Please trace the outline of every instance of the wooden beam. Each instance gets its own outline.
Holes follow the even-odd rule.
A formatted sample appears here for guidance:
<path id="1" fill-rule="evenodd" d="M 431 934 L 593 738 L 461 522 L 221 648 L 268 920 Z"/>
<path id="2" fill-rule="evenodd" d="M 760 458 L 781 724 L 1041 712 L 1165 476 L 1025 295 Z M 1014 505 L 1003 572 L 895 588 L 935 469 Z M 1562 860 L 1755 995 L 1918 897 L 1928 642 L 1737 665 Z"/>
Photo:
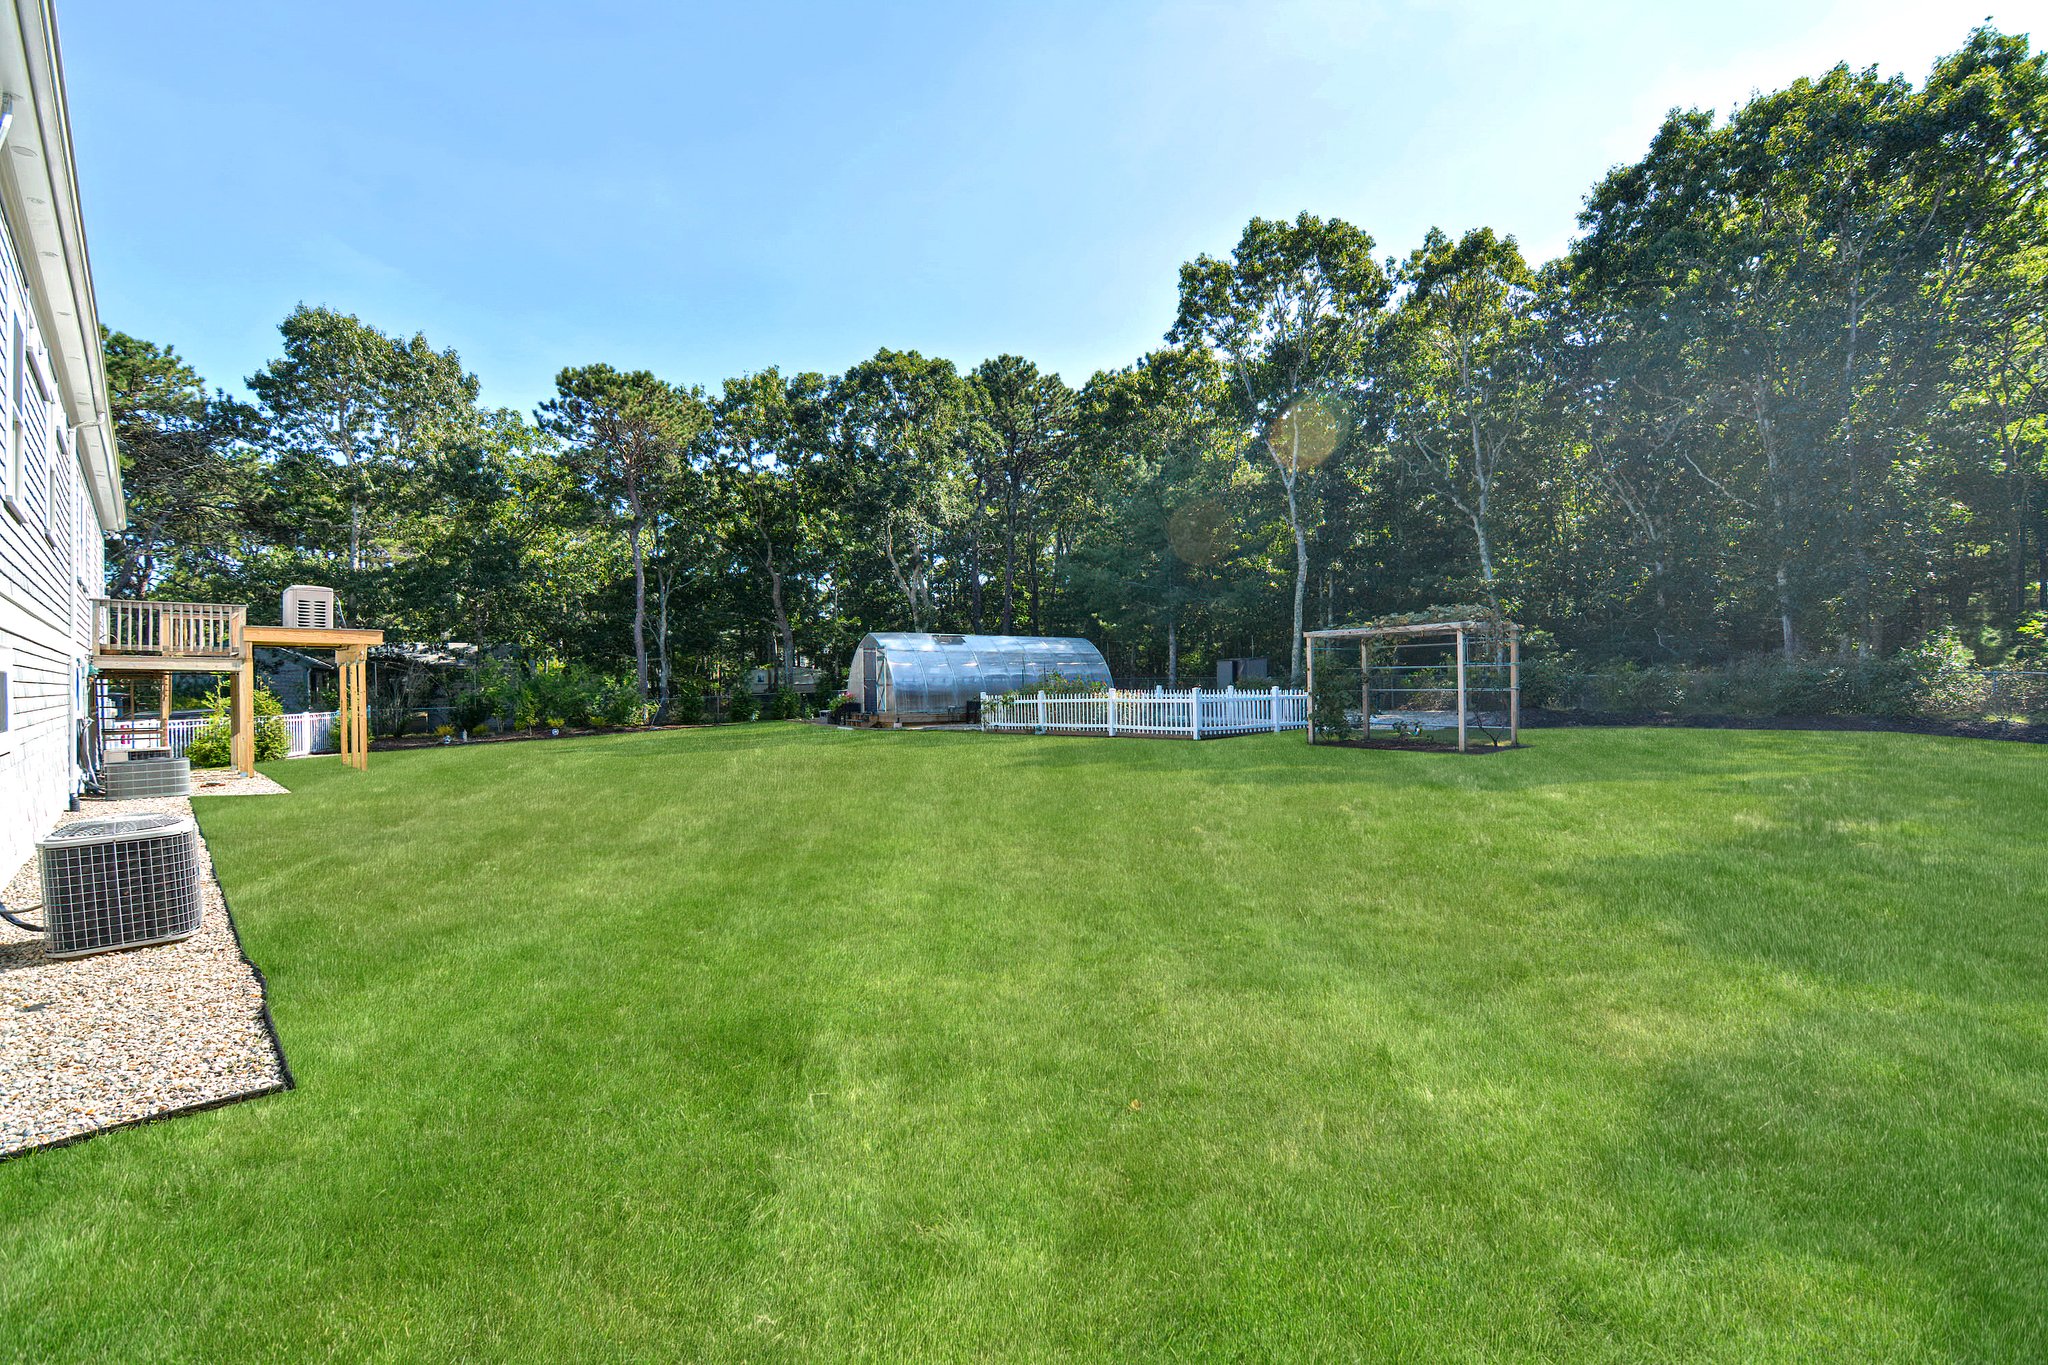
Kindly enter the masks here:
<path id="1" fill-rule="evenodd" d="M 180 673 L 197 672 L 231 674 L 239 668 L 239 658 L 231 655 L 203 655 L 199 656 L 94 654 L 95 668 L 102 673 L 139 673 L 158 674 L 168 669 Z"/>
<path id="2" fill-rule="evenodd" d="M 160 674 L 159 727 L 159 744 L 167 748 L 170 746 L 170 732 L 172 701 L 173 673 L 166 671 Z"/>
<path id="3" fill-rule="evenodd" d="M 242 637 L 247 643 L 268 647 L 314 648 L 349 648 L 383 644 L 385 632 L 374 629 L 327 629 L 258 625 L 250 625 L 243 628 Z"/>

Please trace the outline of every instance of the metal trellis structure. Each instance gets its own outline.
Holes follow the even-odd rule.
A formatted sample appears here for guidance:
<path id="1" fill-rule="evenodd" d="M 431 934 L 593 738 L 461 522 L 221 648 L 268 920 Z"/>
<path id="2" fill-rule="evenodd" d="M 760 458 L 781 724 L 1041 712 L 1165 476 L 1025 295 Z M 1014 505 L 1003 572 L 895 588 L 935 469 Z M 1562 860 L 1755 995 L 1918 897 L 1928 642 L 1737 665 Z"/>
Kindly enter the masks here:
<path id="1" fill-rule="evenodd" d="M 1520 711 L 1520 632 L 1517 624 L 1489 611 L 1467 609 L 1452 619 L 1398 620 L 1305 632 L 1310 702 L 1309 743 L 1414 747 L 1436 743 L 1468 753 L 1480 741 L 1490 748 L 1518 746 Z"/>

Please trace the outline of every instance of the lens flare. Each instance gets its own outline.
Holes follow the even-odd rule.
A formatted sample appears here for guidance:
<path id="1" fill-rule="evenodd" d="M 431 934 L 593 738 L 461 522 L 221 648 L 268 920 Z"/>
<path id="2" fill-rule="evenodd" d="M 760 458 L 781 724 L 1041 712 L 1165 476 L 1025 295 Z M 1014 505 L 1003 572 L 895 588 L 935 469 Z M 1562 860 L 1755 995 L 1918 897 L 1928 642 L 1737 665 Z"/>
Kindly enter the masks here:
<path id="1" fill-rule="evenodd" d="M 1334 455 L 1342 432 L 1342 419 L 1336 405 L 1320 397 L 1305 399 L 1269 423 L 1266 435 L 1270 450 L 1280 463 L 1305 472 L 1319 467 Z"/>
<path id="2" fill-rule="evenodd" d="M 1182 506 L 1172 514 L 1168 524 L 1168 540 L 1175 554 L 1190 565 L 1208 565 L 1220 560 L 1227 551 L 1234 530 L 1229 510 L 1214 500 L 1202 500 Z"/>

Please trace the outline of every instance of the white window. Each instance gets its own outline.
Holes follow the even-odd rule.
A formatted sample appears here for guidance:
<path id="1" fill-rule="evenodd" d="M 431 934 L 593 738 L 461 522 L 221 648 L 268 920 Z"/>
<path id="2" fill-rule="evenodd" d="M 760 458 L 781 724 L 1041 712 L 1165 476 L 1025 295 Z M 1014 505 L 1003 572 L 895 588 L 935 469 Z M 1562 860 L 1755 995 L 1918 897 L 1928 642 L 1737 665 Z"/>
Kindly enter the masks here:
<path id="1" fill-rule="evenodd" d="M 25 334 L 21 319 L 17 313 L 10 319 L 11 339 L 7 393 L 9 423 L 8 428 L 7 473 L 6 493 L 18 498 L 22 490 L 23 442 L 22 406 L 24 394 Z"/>
<path id="2" fill-rule="evenodd" d="M 60 529 L 71 525 L 72 517 L 70 498 L 74 481 L 73 468 L 63 427 L 59 424 L 49 455 L 47 474 L 47 503 L 44 527 L 45 539 L 54 550 L 59 544 Z"/>

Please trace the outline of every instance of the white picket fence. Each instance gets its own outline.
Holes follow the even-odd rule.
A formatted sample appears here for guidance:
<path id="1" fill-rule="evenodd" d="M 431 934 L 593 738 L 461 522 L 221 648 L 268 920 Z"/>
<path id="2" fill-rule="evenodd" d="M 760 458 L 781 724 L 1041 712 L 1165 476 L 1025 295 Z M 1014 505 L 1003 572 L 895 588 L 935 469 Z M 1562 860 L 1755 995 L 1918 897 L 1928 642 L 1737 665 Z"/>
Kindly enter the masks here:
<path id="1" fill-rule="evenodd" d="M 336 751 L 334 730 L 338 711 L 285 714 L 283 718 L 290 740 L 289 758 Z M 140 722 L 114 722 L 107 724 L 107 748 L 118 749 L 157 744 L 155 721 Z M 191 740 L 204 723 L 203 718 L 174 718 L 170 723 L 169 742 L 173 757 L 184 757 Z"/>
<path id="2" fill-rule="evenodd" d="M 1194 739 L 1302 729 L 1307 725 L 1308 695 L 1302 690 L 1194 690 L 1111 691 L 1099 694 L 1029 694 L 1010 699 L 981 695 L 981 727 L 983 731 Z"/>

